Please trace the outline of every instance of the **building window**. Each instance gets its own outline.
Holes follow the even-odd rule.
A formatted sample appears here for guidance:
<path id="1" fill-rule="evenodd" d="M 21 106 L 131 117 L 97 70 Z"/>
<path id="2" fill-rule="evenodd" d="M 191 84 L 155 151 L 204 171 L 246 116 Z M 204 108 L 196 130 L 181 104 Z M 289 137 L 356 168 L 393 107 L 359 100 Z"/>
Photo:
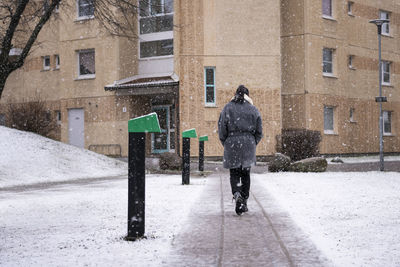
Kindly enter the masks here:
<path id="1" fill-rule="evenodd" d="M 95 50 L 93 49 L 89 49 L 91 50 L 86 50 L 78 51 L 78 74 L 79 78 L 94 78 L 95 76 Z"/>
<path id="2" fill-rule="evenodd" d="M 331 17 L 329 18 L 333 17 L 332 10 L 332 0 L 322 0 L 322 13 L 324 17 Z"/>
<path id="3" fill-rule="evenodd" d="M 216 102 L 216 95 L 215 76 L 215 67 L 206 67 L 205 70 L 205 105 L 207 106 L 212 105 L 210 106 L 214 106 Z"/>
<path id="4" fill-rule="evenodd" d="M 348 58 L 348 67 L 351 69 L 355 69 L 354 64 L 354 55 L 349 55 Z"/>
<path id="5" fill-rule="evenodd" d="M 386 85 L 390 85 L 390 76 L 391 62 L 386 61 L 382 61 L 382 84 Z"/>
<path id="6" fill-rule="evenodd" d="M 173 31 L 173 0 L 140 0 L 140 34 L 146 34 L 160 32 L 169 31 Z"/>
<path id="7" fill-rule="evenodd" d="M 354 2 L 350 1 L 348 1 L 347 5 L 348 15 L 353 15 L 353 8 Z"/>
<path id="8" fill-rule="evenodd" d="M 384 23 L 382 26 L 382 35 L 390 35 L 390 24 L 388 23 Z M 390 19 L 390 15 L 389 12 L 385 11 L 380 11 L 380 19 L 384 19 L 388 20 Z"/>
<path id="9" fill-rule="evenodd" d="M 139 16 L 140 46 L 139 44 L 140 51 L 140 58 L 148 58 L 173 55 L 173 0 L 139 0 L 139 5 L 140 9 Z"/>
<path id="10" fill-rule="evenodd" d="M 82 19 L 93 18 L 94 16 L 94 1 L 92 0 L 77 0 L 78 18 Z"/>
<path id="11" fill-rule="evenodd" d="M 61 117 L 62 119 L 61 115 L 61 111 L 57 110 L 56 111 L 56 121 L 59 126 L 61 123 Z"/>
<path id="12" fill-rule="evenodd" d="M 333 74 L 333 49 L 325 48 L 323 50 L 323 74 L 330 76 L 334 75 Z"/>
<path id="13" fill-rule="evenodd" d="M 60 59 L 59 55 L 55 55 L 54 57 L 55 61 L 55 69 L 59 69 L 60 67 Z"/>
<path id="14" fill-rule="evenodd" d="M 166 40 L 161 40 L 146 42 L 141 42 L 140 45 L 140 57 L 143 58 L 153 57 L 164 56 L 173 55 L 173 39 L 168 39 Z"/>
<path id="15" fill-rule="evenodd" d="M 334 134 L 334 107 L 326 106 L 324 106 L 324 133 L 327 134 Z"/>
<path id="16" fill-rule="evenodd" d="M 355 109 L 354 108 L 350 108 L 350 122 L 355 122 Z"/>
<path id="17" fill-rule="evenodd" d="M 392 124 L 391 126 L 392 118 L 392 112 L 390 111 L 383 111 L 383 125 L 384 123 L 383 132 L 386 135 L 391 135 L 392 133 Z"/>
<path id="18" fill-rule="evenodd" d="M 43 70 L 49 70 L 50 68 L 50 63 L 51 65 L 50 60 L 50 56 L 44 56 L 43 59 Z"/>

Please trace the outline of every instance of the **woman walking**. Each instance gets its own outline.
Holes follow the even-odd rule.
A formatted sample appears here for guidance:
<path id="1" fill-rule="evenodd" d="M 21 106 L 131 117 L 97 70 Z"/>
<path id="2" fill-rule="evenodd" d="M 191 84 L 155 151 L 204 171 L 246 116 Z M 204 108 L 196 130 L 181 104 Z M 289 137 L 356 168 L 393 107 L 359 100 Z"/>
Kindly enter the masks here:
<path id="1" fill-rule="evenodd" d="M 249 91 L 245 86 L 241 85 L 237 88 L 235 95 L 229 103 L 225 105 L 220 115 L 218 124 L 219 134 L 219 138 L 224 148 L 223 167 L 230 170 L 230 181 L 233 197 L 236 203 L 235 210 L 238 215 L 248 211 L 247 204 L 247 200 L 249 196 L 250 184 L 250 168 L 256 161 L 256 146 L 262 138 L 262 123 L 260 114 L 258 110 L 254 105 L 249 95 Z"/>

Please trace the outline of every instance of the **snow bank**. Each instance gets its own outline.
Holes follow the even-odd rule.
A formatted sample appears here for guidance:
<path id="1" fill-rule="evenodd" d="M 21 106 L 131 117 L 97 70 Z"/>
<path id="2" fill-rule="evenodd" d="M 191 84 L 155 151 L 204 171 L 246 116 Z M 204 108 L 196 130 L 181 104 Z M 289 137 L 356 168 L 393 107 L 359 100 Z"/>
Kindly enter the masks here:
<path id="1" fill-rule="evenodd" d="M 0 126 L 0 188 L 18 185 L 24 185 L 38 183 L 53 182 L 92 177 L 100 177 L 124 175 L 127 174 L 127 163 L 114 159 L 86 150 L 46 138 L 36 134 L 17 130 Z"/>
<path id="2" fill-rule="evenodd" d="M 94 182 L 86 184 L 70 184 L 54 186 L 48 189 L 22 192 L 18 193 L 8 192 L 0 195 L 0 266 L 163 266 L 163 261 L 168 257 L 173 239 L 181 230 L 185 226 L 188 215 L 200 194 L 205 187 L 206 179 L 202 178 L 191 179 L 191 186 L 181 186 L 181 175 L 146 175 L 146 206 L 145 233 L 148 238 L 137 242 L 129 242 L 122 240 L 127 233 L 127 206 L 128 200 L 127 179 L 120 179 Z"/>
<path id="3" fill-rule="evenodd" d="M 281 207 L 288 211 L 293 219 L 313 241 L 322 252 L 337 266 L 400 266 L 400 230 L 399 226 L 400 222 L 400 173 L 392 173 L 370 172 L 354 173 L 323 173 L 319 174 L 305 173 L 285 173 L 254 175 L 273 196 Z"/>

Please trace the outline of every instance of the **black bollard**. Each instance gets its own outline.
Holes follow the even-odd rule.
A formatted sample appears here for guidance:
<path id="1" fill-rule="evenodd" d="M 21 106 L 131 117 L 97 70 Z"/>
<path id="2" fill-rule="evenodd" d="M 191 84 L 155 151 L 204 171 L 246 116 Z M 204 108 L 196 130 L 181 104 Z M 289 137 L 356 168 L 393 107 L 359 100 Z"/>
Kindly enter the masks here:
<path id="1" fill-rule="evenodd" d="M 187 186 L 190 182 L 190 138 L 197 138 L 197 134 L 195 129 L 193 128 L 182 132 L 182 136 L 183 140 L 182 145 L 182 184 Z"/>
<path id="2" fill-rule="evenodd" d="M 204 141 L 199 141 L 199 171 L 203 172 L 204 170 Z"/>
<path id="3" fill-rule="evenodd" d="M 128 231 L 126 240 L 131 241 L 144 237 L 145 229 L 145 142 L 146 133 L 160 133 L 161 131 L 157 115 L 155 112 L 135 118 L 128 121 L 129 142 L 128 161 Z"/>
<path id="4" fill-rule="evenodd" d="M 184 185 L 188 185 L 190 182 L 190 138 L 183 137 L 182 150 L 183 155 L 182 160 L 182 184 Z"/>
<path id="5" fill-rule="evenodd" d="M 139 132 L 129 132 L 129 147 L 128 188 L 128 231 L 127 240 L 135 240 L 144 236 L 145 228 L 145 133 Z"/>
<path id="6" fill-rule="evenodd" d="M 208 141 L 208 136 L 206 135 L 199 137 L 199 171 L 202 172 L 204 171 L 204 142 L 207 141 Z"/>

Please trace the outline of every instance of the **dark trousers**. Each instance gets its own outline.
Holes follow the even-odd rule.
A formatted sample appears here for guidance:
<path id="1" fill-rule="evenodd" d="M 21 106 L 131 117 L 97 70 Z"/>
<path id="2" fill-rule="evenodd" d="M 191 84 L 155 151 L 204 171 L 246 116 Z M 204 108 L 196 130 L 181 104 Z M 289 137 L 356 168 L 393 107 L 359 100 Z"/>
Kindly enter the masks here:
<path id="1" fill-rule="evenodd" d="M 250 185 L 250 167 L 248 168 L 243 168 L 239 167 L 241 168 L 230 169 L 230 180 L 232 192 L 233 195 L 236 192 L 240 192 L 241 196 L 245 198 L 246 199 L 248 199 L 249 195 Z"/>

